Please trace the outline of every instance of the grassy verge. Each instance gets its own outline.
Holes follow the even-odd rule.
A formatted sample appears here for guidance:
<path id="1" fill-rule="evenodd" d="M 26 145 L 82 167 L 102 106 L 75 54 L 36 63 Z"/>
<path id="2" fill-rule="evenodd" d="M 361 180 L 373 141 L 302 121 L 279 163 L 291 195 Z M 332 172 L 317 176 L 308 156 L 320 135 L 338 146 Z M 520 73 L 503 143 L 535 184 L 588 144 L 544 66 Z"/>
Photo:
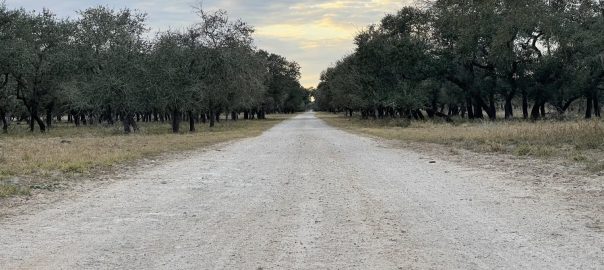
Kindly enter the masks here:
<path id="1" fill-rule="evenodd" d="M 363 120 L 356 118 L 349 118 L 339 115 L 322 113 L 318 116 L 335 127 L 392 140 L 441 144 L 486 153 L 504 153 L 519 156 L 528 156 L 547 159 L 552 158 L 563 158 L 569 161 L 583 163 L 589 172 L 604 172 L 604 122 L 599 120 L 553 121 L 539 121 L 535 122 L 517 121 L 501 121 L 493 122 L 487 121 L 446 123 L 437 121 L 431 122 L 410 121 L 403 119 L 373 120 Z"/>
<path id="2" fill-rule="evenodd" d="M 29 188 L 48 185 L 53 179 L 93 172 L 97 170 L 109 168 L 114 165 L 164 153 L 192 150 L 227 141 L 260 135 L 264 131 L 290 116 L 282 115 L 270 115 L 267 120 L 241 121 L 222 121 L 211 129 L 204 125 L 197 126 L 198 132 L 191 133 L 172 134 L 169 124 L 147 123 L 142 123 L 138 133 L 129 135 L 122 134 L 118 127 L 88 126 L 76 127 L 66 124 L 59 124 L 46 134 L 30 133 L 26 131 L 24 127 L 14 127 L 9 134 L 0 135 L 0 198 L 18 195 L 29 195 Z M 24 183 L 15 183 L 15 179 L 29 179 Z M 183 129 L 189 128 L 186 124 Z"/>

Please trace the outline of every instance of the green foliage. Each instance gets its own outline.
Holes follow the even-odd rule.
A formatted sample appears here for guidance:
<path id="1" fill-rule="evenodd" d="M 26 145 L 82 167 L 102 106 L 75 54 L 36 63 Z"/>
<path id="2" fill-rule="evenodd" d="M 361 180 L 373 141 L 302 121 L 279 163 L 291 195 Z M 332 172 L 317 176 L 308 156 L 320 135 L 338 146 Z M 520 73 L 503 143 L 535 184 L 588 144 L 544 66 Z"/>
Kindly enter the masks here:
<path id="1" fill-rule="evenodd" d="M 146 24 L 146 14 L 128 9 L 116 10 L 102 6 L 94 7 L 78 12 L 76 19 L 59 19 L 48 10 L 36 13 L 19 10 L 8 10 L 4 5 L 0 5 L 0 73 L 0 117 L 7 132 L 9 122 L 27 120 L 32 132 L 36 123 L 43 132 L 52 125 L 54 118 L 63 119 L 66 115 L 77 126 L 89 123 L 105 123 L 111 125 L 120 120 L 126 133 L 138 130 L 137 121 L 171 121 L 174 132 L 178 132 L 180 122 L 185 117 L 190 120 L 191 132 L 199 118 L 210 119 L 211 126 L 221 113 L 232 113 L 235 119 L 240 112 L 264 118 L 265 113 L 301 111 L 309 101 L 308 91 L 299 85 L 299 65 L 282 57 L 257 50 L 253 43 L 253 27 L 239 20 L 231 20 L 223 10 L 213 12 L 197 9 L 200 21 L 184 31 L 158 32 L 155 39 L 149 39 L 149 30 Z M 274 73 L 274 69 L 285 69 L 294 72 Z M 278 58 L 279 62 L 270 62 Z"/>
<path id="2" fill-rule="evenodd" d="M 438 116 L 448 119 L 453 116 L 462 116 L 470 119 L 488 117 L 494 121 L 499 110 L 503 109 L 505 118 L 514 118 L 514 107 L 521 107 L 523 118 L 543 118 L 546 107 L 560 115 L 564 114 L 576 100 L 585 100 L 586 117 L 599 116 L 604 77 L 604 2 L 591 0 L 529 1 L 495 0 L 473 1 L 434 0 L 423 9 L 406 7 L 395 14 L 385 16 L 379 25 L 372 25 L 355 37 L 356 51 L 326 70 L 314 95 L 318 109 L 329 111 L 360 111 L 364 117 L 385 117 L 386 115 L 422 119 L 424 110 L 430 118 Z"/>

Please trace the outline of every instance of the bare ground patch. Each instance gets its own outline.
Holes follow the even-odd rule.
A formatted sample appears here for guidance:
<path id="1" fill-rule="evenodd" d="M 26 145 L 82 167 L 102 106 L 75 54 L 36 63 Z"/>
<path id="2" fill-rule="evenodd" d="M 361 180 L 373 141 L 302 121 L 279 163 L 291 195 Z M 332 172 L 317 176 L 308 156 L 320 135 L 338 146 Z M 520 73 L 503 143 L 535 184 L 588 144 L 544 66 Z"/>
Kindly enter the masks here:
<path id="1" fill-rule="evenodd" d="M 575 206 L 573 210 L 584 213 L 604 213 L 604 145 L 601 141 L 604 137 L 604 125 L 599 121 L 583 121 L 531 123 L 516 122 L 506 123 L 464 123 L 458 126 L 441 123 L 405 123 L 394 120 L 377 121 L 353 119 L 331 114 L 319 114 L 320 118 L 332 125 L 345 130 L 381 140 L 386 139 L 389 146 L 413 150 L 421 154 L 426 162 L 435 162 L 434 166 L 439 167 L 437 160 L 445 160 L 502 174 L 511 179 L 524 182 L 535 190 L 551 190 Z M 594 218 L 591 224 L 585 225 L 604 230 L 604 220 Z"/>
<path id="2" fill-rule="evenodd" d="M 78 128 L 65 126 L 54 129 L 48 134 L 30 134 L 26 132 L 18 132 L 7 135 L 0 135 L 1 160 L 0 165 L 0 217 L 25 212 L 19 206 L 35 204 L 42 207 L 58 200 L 67 199 L 87 190 L 120 179 L 120 175 L 129 174 L 168 162 L 186 157 L 201 150 L 212 151 L 219 148 L 223 143 L 258 135 L 291 116 L 287 115 L 272 115 L 265 121 L 252 121 L 222 122 L 213 129 L 202 127 L 195 133 L 171 134 L 168 125 L 153 124 L 143 125 L 140 134 L 123 135 L 112 128 L 94 126 Z"/>

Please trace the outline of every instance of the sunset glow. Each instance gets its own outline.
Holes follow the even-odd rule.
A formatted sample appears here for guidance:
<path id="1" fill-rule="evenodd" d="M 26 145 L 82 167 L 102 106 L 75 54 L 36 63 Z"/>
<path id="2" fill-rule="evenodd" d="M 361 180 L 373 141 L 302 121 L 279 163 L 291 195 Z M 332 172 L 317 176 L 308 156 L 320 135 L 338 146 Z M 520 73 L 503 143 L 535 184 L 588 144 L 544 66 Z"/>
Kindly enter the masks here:
<path id="1" fill-rule="evenodd" d="M 259 47 L 282 55 L 299 63 L 302 68 L 302 84 L 308 87 L 316 86 L 321 71 L 346 54 L 352 51 L 354 35 L 371 23 L 375 23 L 385 14 L 395 12 L 412 1 L 377 0 L 363 1 L 342 0 L 336 1 L 319 1 L 315 0 L 297 1 L 283 1 L 205 0 L 202 5 L 207 9 L 226 9 L 231 16 L 240 18 L 256 27 L 256 42 Z M 149 13 L 148 24 L 154 32 L 169 29 L 180 29 L 198 21 L 192 10 L 192 6 L 198 5 L 198 1 L 182 0 L 170 1 L 168 6 L 167 2 L 155 0 L 109 1 L 94 0 L 90 1 L 68 0 L 61 1 L 43 0 L 6 0 L 8 7 L 23 7 L 29 10 L 49 8 L 60 16 L 75 17 L 75 10 L 81 10 L 94 5 L 103 5 L 115 8 L 127 7 Z"/>

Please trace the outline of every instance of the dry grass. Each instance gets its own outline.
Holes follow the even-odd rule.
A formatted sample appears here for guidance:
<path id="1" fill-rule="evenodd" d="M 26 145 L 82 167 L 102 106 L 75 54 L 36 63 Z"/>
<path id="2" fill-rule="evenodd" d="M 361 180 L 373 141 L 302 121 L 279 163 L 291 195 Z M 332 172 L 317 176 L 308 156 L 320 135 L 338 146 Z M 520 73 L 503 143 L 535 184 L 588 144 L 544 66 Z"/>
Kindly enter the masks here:
<path id="1" fill-rule="evenodd" d="M 164 153 L 196 149 L 222 142 L 260 135 L 264 131 L 290 116 L 282 115 L 271 115 L 268 120 L 240 121 L 221 121 L 216 127 L 211 129 L 204 125 L 198 125 L 196 133 L 184 132 L 180 134 L 172 134 L 169 124 L 142 124 L 140 132 L 135 134 L 125 135 L 116 127 L 89 126 L 77 128 L 70 125 L 61 125 L 54 128 L 47 134 L 32 134 L 24 130 L 24 127 L 16 127 L 7 135 L 0 135 L 0 197 L 4 197 L 19 194 L 27 194 L 27 187 L 7 183 L 16 177 L 37 178 L 41 183 L 57 176 L 86 173 L 102 168 L 108 168 L 116 164 L 139 159 Z M 183 125 L 182 129 L 188 129 L 188 125 Z"/>
<path id="2" fill-rule="evenodd" d="M 0 184 L 0 198 L 4 198 L 6 197 L 13 196 L 30 195 L 30 188 L 28 187 L 21 186 L 14 184 Z"/>
<path id="3" fill-rule="evenodd" d="M 340 115 L 326 114 L 318 115 L 330 124 L 340 128 L 394 140 L 443 144 L 480 152 L 489 152 L 513 154 L 519 156 L 529 156 L 543 158 L 565 158 L 570 161 L 585 163 L 590 171 L 600 171 L 604 170 L 603 160 L 604 156 L 604 122 L 599 120 L 553 121 L 539 121 L 535 122 L 519 121 L 496 121 L 459 122 L 454 123 L 409 121 L 401 119 L 381 120 L 362 120 L 355 118 L 347 118 Z"/>

